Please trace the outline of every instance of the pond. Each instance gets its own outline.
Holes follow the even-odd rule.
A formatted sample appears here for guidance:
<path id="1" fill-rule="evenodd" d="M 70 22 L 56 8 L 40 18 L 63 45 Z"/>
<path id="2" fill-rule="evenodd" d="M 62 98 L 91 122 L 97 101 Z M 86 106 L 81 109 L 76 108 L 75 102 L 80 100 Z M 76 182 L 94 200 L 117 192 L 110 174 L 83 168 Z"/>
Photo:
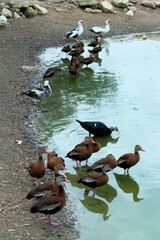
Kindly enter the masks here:
<path id="1" fill-rule="evenodd" d="M 44 111 L 38 120 L 38 124 L 43 132 L 45 142 L 50 150 L 55 150 L 60 156 L 65 157 L 68 152 L 77 144 L 83 141 L 84 137 L 89 134 L 75 120 L 92 120 L 104 122 L 108 126 L 118 126 L 120 133 L 113 132 L 112 136 L 95 139 L 102 144 L 101 150 L 90 157 L 88 161 L 88 166 L 111 152 L 117 159 L 123 154 L 129 152 L 133 152 L 135 144 L 140 144 L 145 150 L 145 152 L 140 152 L 141 159 L 137 165 L 130 169 L 130 175 L 123 175 L 123 169 L 117 167 L 112 171 L 108 173 L 109 179 L 108 184 L 101 188 L 97 188 L 95 197 L 92 196 L 93 192 L 77 183 L 78 179 L 86 174 L 86 163 L 82 161 L 82 168 L 78 169 L 75 162 L 68 158 L 65 158 L 67 168 L 66 175 L 71 183 L 67 188 L 76 211 L 80 224 L 79 224 L 81 239 L 86 240 L 91 239 L 96 240 L 100 238 L 104 239 L 121 240 L 127 239 L 134 240 L 136 239 L 141 240 L 159 239 L 159 222 L 160 210 L 159 206 L 160 186 L 160 161 L 159 157 L 160 115 L 160 34 L 149 34 L 145 40 L 139 35 L 132 35 L 103 40 L 102 45 L 102 50 L 98 55 L 95 62 L 87 67 L 83 65 L 79 70 L 78 74 L 75 79 L 69 74 L 67 65 L 69 61 L 65 53 L 61 52 L 62 47 L 52 48 L 47 49 L 39 56 L 41 63 L 43 72 L 50 66 L 59 66 L 62 71 L 53 77 L 51 85 L 53 91 L 53 95 L 44 101 L 42 107 Z M 84 40 L 85 46 L 84 58 L 89 55 L 87 44 L 90 42 Z"/>

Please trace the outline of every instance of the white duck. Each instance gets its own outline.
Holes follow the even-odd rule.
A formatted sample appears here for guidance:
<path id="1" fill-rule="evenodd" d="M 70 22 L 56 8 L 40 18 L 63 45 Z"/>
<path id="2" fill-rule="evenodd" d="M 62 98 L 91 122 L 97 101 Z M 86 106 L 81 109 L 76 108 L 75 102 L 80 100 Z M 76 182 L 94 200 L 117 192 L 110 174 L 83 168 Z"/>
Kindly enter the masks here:
<path id="1" fill-rule="evenodd" d="M 103 33 L 104 34 L 105 34 L 109 32 L 110 30 L 110 22 L 109 18 L 106 22 L 105 26 L 103 27 L 94 27 L 90 29 L 89 30 L 97 35 L 99 35 L 101 38 Z"/>
<path id="2" fill-rule="evenodd" d="M 72 30 L 67 32 L 65 36 L 62 38 L 66 39 L 69 38 L 72 39 L 76 39 L 74 40 L 78 41 L 78 39 L 83 32 L 84 29 L 83 26 L 84 23 L 83 20 L 79 20 L 81 21 L 78 21 L 78 25 L 77 28 L 76 28 Z"/>
<path id="3" fill-rule="evenodd" d="M 52 91 L 51 86 L 50 88 L 49 81 L 47 80 L 45 80 L 43 86 L 38 87 L 27 91 L 22 94 L 24 94 L 35 99 L 39 99 L 40 100 L 46 97 L 51 95 Z"/>

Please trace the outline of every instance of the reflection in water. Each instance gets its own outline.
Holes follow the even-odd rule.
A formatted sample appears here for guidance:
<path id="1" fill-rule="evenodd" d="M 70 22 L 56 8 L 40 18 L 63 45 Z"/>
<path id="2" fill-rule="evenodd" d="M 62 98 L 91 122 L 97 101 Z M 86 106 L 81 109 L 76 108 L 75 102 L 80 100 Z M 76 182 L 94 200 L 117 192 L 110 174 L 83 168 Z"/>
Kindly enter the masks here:
<path id="1" fill-rule="evenodd" d="M 117 194 L 117 190 L 110 185 L 108 184 L 105 185 L 105 186 L 98 188 L 96 188 L 95 192 L 97 196 L 101 197 L 102 198 L 103 198 L 109 202 L 111 202 L 116 198 Z"/>
<path id="2" fill-rule="evenodd" d="M 88 196 L 89 192 L 90 191 L 86 190 L 84 192 L 84 199 L 80 199 L 80 201 L 84 206 L 86 208 L 90 211 L 94 213 L 102 214 L 103 216 L 104 221 L 108 220 L 108 218 L 112 215 L 108 215 L 108 212 L 109 208 L 107 204 L 103 201 L 100 199 L 90 196 Z"/>
<path id="3" fill-rule="evenodd" d="M 119 136 L 117 138 L 113 138 L 112 135 L 108 135 L 110 136 L 102 137 L 94 137 L 96 141 L 100 143 L 101 145 L 101 147 L 106 147 L 108 143 L 116 144 L 118 142 Z"/>
<path id="4" fill-rule="evenodd" d="M 126 193 L 132 193 L 133 195 L 133 201 L 138 202 L 142 200 L 143 200 L 143 198 L 139 198 L 138 196 L 139 192 L 139 186 L 137 182 L 128 174 L 128 175 L 113 173 L 116 179 L 118 186 Z"/>

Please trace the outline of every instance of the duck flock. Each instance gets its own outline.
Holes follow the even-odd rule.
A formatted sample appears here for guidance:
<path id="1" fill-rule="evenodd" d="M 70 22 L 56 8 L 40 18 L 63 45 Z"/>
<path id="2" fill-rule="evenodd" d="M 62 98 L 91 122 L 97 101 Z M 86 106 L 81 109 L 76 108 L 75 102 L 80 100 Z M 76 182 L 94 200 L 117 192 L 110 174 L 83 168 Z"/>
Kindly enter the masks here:
<path id="1" fill-rule="evenodd" d="M 38 160 L 29 165 L 29 174 L 32 178 L 39 179 L 45 178 L 46 171 L 52 171 L 54 176 L 52 181 L 45 181 L 29 192 L 26 197 L 29 200 L 33 198 L 37 200 L 30 209 L 30 213 L 42 213 L 48 215 L 48 223 L 54 226 L 58 226 L 58 223 L 51 220 L 51 215 L 56 213 L 64 207 L 66 203 L 66 193 L 64 189 L 64 182 L 68 183 L 69 181 L 60 171 L 67 170 L 66 165 L 65 158 L 69 158 L 75 161 L 77 166 L 81 171 L 81 163 L 85 161 L 88 163 L 88 159 L 96 152 L 100 151 L 102 145 L 94 139 L 97 137 L 102 137 L 111 135 L 113 131 L 119 132 L 118 127 L 107 127 L 104 123 L 97 121 L 81 121 L 77 119 L 76 120 L 84 130 L 88 132 L 88 134 L 82 142 L 78 143 L 63 157 L 59 156 L 56 152 L 51 152 L 42 147 L 38 153 Z M 94 192 L 93 196 L 96 194 L 95 189 L 108 183 L 109 179 L 107 173 L 118 167 L 124 169 L 124 174 L 129 174 L 129 169 L 138 163 L 140 159 L 139 151 L 145 151 L 138 143 L 134 148 L 134 153 L 125 153 L 117 159 L 110 153 L 97 161 L 92 165 L 88 166 L 86 172 L 86 176 L 78 179 L 77 183 L 82 184 L 90 188 Z M 68 68 L 71 75 L 75 76 L 81 63 L 88 65 L 94 62 L 95 56 L 91 54 L 86 58 L 80 61 L 79 60 L 79 56 L 84 50 L 84 46 L 83 42 L 78 42 L 71 47 L 69 44 L 63 47 L 61 50 L 72 57 Z M 44 84 L 40 85 L 34 89 L 29 90 L 23 93 L 33 98 L 42 99 L 52 93 L 52 90 L 47 79 L 52 77 L 61 70 L 57 67 L 49 67 L 43 76 L 44 80 Z M 105 28 L 99 27 L 94 27 L 89 30 L 95 34 L 95 39 L 87 45 L 94 48 L 89 53 L 97 53 L 101 50 L 100 41 L 102 34 L 106 34 L 110 29 L 109 22 L 107 19 Z M 77 40 L 83 32 L 83 20 L 78 21 L 78 27 L 66 33 L 63 39 L 72 38 Z"/>

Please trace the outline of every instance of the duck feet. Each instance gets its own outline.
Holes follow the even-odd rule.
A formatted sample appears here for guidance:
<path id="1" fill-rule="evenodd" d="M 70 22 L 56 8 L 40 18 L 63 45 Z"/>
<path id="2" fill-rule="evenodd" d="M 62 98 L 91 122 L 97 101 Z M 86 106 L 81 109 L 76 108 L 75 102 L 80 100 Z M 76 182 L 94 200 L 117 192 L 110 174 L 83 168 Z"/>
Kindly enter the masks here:
<path id="1" fill-rule="evenodd" d="M 60 225 L 60 223 L 52 221 L 51 222 L 51 217 L 52 216 L 48 215 L 48 224 L 49 224 L 56 227 Z"/>

